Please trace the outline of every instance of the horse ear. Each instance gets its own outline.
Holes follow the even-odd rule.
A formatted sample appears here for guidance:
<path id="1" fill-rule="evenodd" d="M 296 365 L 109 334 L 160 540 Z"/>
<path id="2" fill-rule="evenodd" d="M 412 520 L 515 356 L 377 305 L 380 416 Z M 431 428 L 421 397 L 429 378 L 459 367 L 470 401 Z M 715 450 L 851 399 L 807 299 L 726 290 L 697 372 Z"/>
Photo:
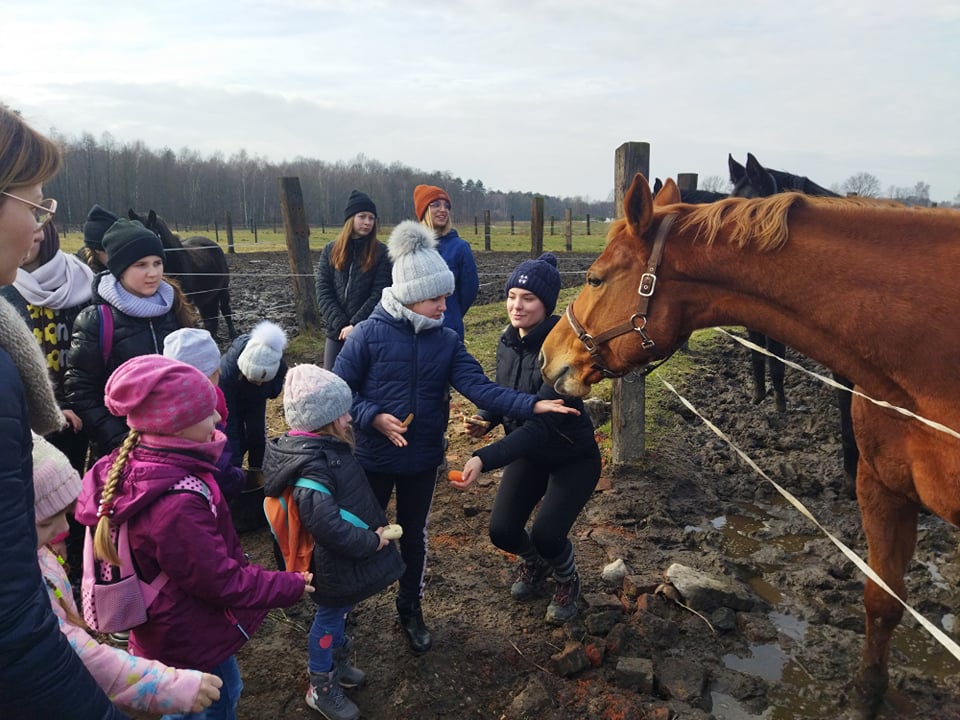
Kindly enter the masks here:
<path id="1" fill-rule="evenodd" d="M 148 213 L 148 226 L 152 227 L 156 226 L 157 215 L 153 209 L 150 209 Z"/>
<path id="2" fill-rule="evenodd" d="M 746 173 L 751 183 L 758 192 L 759 196 L 766 197 L 777 193 L 778 190 L 776 181 L 771 173 L 765 169 L 751 153 L 748 152 L 746 168 Z"/>
<path id="3" fill-rule="evenodd" d="M 662 188 L 663 184 L 662 180 L 658 177 L 656 177 L 654 183 L 652 190 L 654 197 L 656 197 Z"/>
<path id="4" fill-rule="evenodd" d="M 672 178 L 668 178 L 666 182 L 654 198 L 653 203 L 656 206 L 660 206 L 682 202 L 681 192 L 678 185 Z"/>
<path id="5" fill-rule="evenodd" d="M 625 195 L 623 203 L 624 217 L 637 237 L 642 238 L 644 233 L 651 223 L 653 212 L 653 200 L 651 191 L 647 180 L 643 174 L 637 173 Z"/>
<path id="6" fill-rule="evenodd" d="M 129 207 L 128 212 L 128 219 L 131 220 L 138 220 L 139 218 L 135 210 Z"/>
<path id="7" fill-rule="evenodd" d="M 730 182 L 735 185 L 745 176 L 746 170 L 744 166 L 739 163 L 733 158 L 732 154 L 728 154 L 728 165 Z M 752 157 L 749 154 L 748 152 L 748 157 Z"/>

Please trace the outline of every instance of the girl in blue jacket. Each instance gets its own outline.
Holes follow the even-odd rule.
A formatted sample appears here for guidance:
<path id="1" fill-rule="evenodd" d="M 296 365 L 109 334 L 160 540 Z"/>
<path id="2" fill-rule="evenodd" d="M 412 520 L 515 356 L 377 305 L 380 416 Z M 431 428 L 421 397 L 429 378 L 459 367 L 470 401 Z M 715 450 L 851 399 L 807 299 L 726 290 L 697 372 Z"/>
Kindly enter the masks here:
<path id="1" fill-rule="evenodd" d="M 393 263 L 391 287 L 386 288 L 371 317 L 355 326 L 337 360 L 333 371 L 345 380 L 353 392 L 353 414 L 357 456 L 383 509 L 396 487 L 396 517 L 404 532 L 399 544 L 406 569 L 400 580 L 396 604 L 400 622 L 415 653 L 428 652 L 433 642 L 423 620 L 421 603 L 426 557 L 426 524 L 436 482 L 436 471 L 443 461 L 449 385 L 480 407 L 515 418 L 530 418 L 543 412 L 577 413 L 577 409 L 565 406 L 562 399 L 544 400 L 503 387 L 487 379 L 479 363 L 468 353 L 456 332 L 443 325 L 447 297 L 454 292 L 454 276 L 436 249 L 434 234 L 418 222 L 406 221 L 399 224 L 388 239 L 388 250 Z"/>

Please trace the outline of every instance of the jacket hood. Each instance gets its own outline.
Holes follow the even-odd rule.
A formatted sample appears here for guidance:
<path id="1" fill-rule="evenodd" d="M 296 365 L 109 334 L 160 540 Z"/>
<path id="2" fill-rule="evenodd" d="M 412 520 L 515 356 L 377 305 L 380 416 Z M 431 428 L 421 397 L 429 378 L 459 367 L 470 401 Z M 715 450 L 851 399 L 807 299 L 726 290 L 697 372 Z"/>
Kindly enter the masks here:
<path id="1" fill-rule="evenodd" d="M 265 452 L 264 467 L 265 484 L 264 491 L 267 496 L 278 497 L 286 486 L 294 484 L 297 479 L 304 476 L 306 466 L 320 455 L 336 455 L 349 450 L 346 444 L 331 437 L 311 435 L 294 435 L 286 433 L 268 441 Z"/>

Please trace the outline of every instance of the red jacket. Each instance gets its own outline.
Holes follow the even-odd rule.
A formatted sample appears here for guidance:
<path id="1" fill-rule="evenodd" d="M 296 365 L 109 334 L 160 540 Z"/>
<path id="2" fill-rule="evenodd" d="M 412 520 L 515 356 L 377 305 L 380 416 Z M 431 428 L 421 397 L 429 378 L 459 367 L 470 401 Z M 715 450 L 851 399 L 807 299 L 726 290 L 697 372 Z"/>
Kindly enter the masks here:
<path id="1" fill-rule="evenodd" d="M 129 652 L 176 666 L 209 671 L 235 653 L 261 624 L 269 609 L 294 605 L 305 592 L 301 574 L 267 570 L 246 560 L 231 518 L 229 508 L 212 474 L 225 439 L 219 431 L 215 443 L 199 444 L 165 436 L 144 435 L 130 455 L 114 500 L 114 519 L 118 522 L 129 518 L 129 536 L 132 553 L 142 579 L 149 582 L 163 570 L 170 578 L 148 612 L 148 621 L 130 632 Z M 95 525 L 101 491 L 118 450 L 98 461 L 85 475 L 76 511 L 77 520 L 86 525 Z M 211 492 L 210 500 L 197 492 L 167 490 L 189 475 L 202 479 Z"/>

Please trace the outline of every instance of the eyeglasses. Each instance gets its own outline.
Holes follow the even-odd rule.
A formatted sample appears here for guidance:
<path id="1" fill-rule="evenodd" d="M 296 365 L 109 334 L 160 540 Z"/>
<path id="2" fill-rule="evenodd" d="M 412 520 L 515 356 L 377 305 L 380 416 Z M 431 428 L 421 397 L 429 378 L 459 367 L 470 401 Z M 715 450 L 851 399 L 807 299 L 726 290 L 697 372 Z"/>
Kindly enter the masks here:
<path id="1" fill-rule="evenodd" d="M 435 210 L 439 209 L 444 208 L 448 210 L 451 209 L 451 203 L 445 200 L 436 200 L 429 203 L 428 207 Z"/>
<path id="2" fill-rule="evenodd" d="M 56 199 L 50 198 L 44 199 L 38 204 L 7 192 L 0 192 L 1 195 L 11 198 L 34 208 L 34 216 L 38 227 L 42 227 L 52 219 L 57 209 L 57 203 Z"/>

